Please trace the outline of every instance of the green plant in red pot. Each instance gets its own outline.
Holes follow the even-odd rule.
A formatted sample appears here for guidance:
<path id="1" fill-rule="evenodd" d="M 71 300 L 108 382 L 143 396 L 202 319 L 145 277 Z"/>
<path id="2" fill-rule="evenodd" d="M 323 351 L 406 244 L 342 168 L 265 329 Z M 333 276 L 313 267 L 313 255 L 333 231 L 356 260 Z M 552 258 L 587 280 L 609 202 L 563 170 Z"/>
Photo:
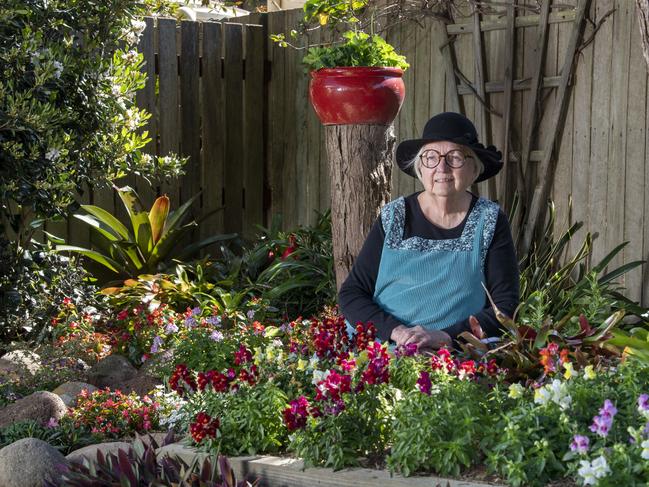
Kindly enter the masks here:
<path id="1" fill-rule="evenodd" d="M 337 34 L 340 26 L 353 27 L 342 34 L 342 39 L 329 44 L 309 47 L 303 61 L 311 75 L 309 91 L 310 100 L 323 125 L 369 124 L 388 125 L 395 119 L 405 96 L 405 88 L 402 78 L 403 71 L 409 67 L 404 56 L 400 55 L 379 35 L 374 33 L 375 28 L 374 15 L 366 0 L 342 2 L 334 0 L 308 0 L 304 6 L 304 23 L 299 27 L 304 34 L 311 29 L 328 27 Z M 370 34 L 362 31 L 360 16 L 369 17 Z M 284 46 L 289 45 L 281 34 L 271 37 Z M 291 36 L 298 37 L 297 31 L 292 31 Z"/>

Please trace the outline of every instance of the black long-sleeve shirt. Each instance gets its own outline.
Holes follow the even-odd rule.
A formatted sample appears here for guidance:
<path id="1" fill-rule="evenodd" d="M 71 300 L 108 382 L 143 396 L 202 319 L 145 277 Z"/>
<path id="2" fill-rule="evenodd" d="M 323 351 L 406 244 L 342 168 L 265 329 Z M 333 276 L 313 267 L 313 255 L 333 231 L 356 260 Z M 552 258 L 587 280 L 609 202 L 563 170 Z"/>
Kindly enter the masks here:
<path id="1" fill-rule="evenodd" d="M 376 326 L 378 338 L 387 342 L 394 328 L 402 324 L 393 316 L 383 310 L 373 299 L 385 235 L 381 220 L 379 216 L 371 229 L 348 277 L 341 287 L 338 299 L 343 314 L 351 324 L 358 322 L 371 322 Z M 486 286 L 494 301 L 501 311 L 511 317 L 519 301 L 519 273 L 515 250 L 510 228 L 507 218 L 500 210 L 492 241 L 487 253 L 485 263 L 485 272 Z M 455 228 L 445 229 L 436 226 L 426 219 L 417 200 L 418 192 L 405 198 L 406 213 L 404 227 L 404 239 L 416 236 L 426 239 L 451 239 L 460 237 L 470 213 L 477 201 L 477 197 L 473 196 L 470 208 L 461 224 Z M 484 309 L 475 315 L 487 336 L 498 336 L 503 332 L 487 299 Z M 454 340 L 462 331 L 470 331 L 469 316 L 465 319 L 444 329 Z"/>

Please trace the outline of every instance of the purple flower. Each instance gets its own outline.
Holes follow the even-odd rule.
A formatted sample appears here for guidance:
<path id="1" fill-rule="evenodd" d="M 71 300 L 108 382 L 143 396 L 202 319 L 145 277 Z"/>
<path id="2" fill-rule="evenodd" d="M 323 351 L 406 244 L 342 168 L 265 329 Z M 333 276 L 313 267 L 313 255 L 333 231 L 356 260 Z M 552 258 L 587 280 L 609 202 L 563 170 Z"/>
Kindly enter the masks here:
<path id="1" fill-rule="evenodd" d="M 164 345 L 163 344 L 163 339 L 159 336 L 155 336 L 157 337 L 154 337 L 152 345 L 150 351 L 152 353 L 158 353 L 160 346 Z"/>
<path id="2" fill-rule="evenodd" d="M 198 325 L 197 324 L 196 319 L 192 316 L 188 316 L 184 321 L 184 326 L 189 329 L 193 328 Z"/>
<path id="3" fill-rule="evenodd" d="M 59 426 L 59 422 L 58 421 L 55 417 L 51 417 L 47 422 L 45 425 L 46 428 L 53 429 L 58 427 Z"/>
<path id="4" fill-rule="evenodd" d="M 638 402 L 638 410 L 645 418 L 649 418 L 649 394 L 644 394 L 640 395 L 637 402 Z"/>
<path id="5" fill-rule="evenodd" d="M 191 315 L 194 316 L 199 315 L 201 314 L 201 310 L 200 307 L 196 307 L 191 310 Z"/>
<path id="6" fill-rule="evenodd" d="M 425 394 L 430 395 L 431 393 L 431 386 L 432 386 L 429 373 L 426 371 L 422 371 L 417 381 L 417 385 L 420 391 Z"/>
<path id="7" fill-rule="evenodd" d="M 169 323 L 165 328 L 165 332 L 166 334 L 170 334 L 174 333 L 178 331 L 178 326 L 174 323 Z"/>
<path id="8" fill-rule="evenodd" d="M 603 437 L 607 436 L 611 428 L 614 416 L 617 414 L 617 410 L 611 401 L 607 399 L 605 400 L 604 405 L 599 411 L 599 415 L 593 418 L 593 423 L 590 427 L 591 431 Z"/>
<path id="9" fill-rule="evenodd" d="M 220 331 L 216 330 L 215 330 L 211 333 L 210 338 L 210 339 L 216 342 L 223 340 L 223 335 Z"/>
<path id="10" fill-rule="evenodd" d="M 396 348 L 395 352 L 395 356 L 398 357 L 408 356 L 412 356 L 416 354 L 418 350 L 418 345 L 414 343 L 408 343 L 410 344 L 403 345 Z"/>
<path id="11" fill-rule="evenodd" d="M 571 451 L 576 452 L 580 454 L 586 454 L 589 448 L 589 438 L 585 436 L 581 435 L 574 435 L 572 443 L 571 441 L 570 447 Z"/>
<path id="12" fill-rule="evenodd" d="M 220 316 L 211 316 L 207 318 L 206 317 L 205 322 L 214 326 L 220 326 L 222 320 Z"/>
<path id="13" fill-rule="evenodd" d="M 253 310 L 249 310 L 246 314 L 247 318 L 251 320 L 254 318 L 255 312 Z"/>

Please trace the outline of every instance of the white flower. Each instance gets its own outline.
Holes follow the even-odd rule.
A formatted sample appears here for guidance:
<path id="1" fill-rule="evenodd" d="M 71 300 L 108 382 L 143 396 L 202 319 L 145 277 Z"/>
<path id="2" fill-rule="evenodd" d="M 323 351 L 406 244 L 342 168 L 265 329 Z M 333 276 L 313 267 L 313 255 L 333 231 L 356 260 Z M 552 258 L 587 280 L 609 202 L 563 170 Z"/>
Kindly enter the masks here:
<path id="1" fill-rule="evenodd" d="M 310 358 L 309 363 L 309 368 L 316 368 L 318 363 L 319 363 L 319 358 L 315 355 L 314 355 Z"/>
<path id="2" fill-rule="evenodd" d="M 127 128 L 132 131 L 137 129 L 142 121 L 141 114 L 136 108 L 131 108 L 127 110 L 125 119 L 125 123 Z"/>
<path id="3" fill-rule="evenodd" d="M 54 148 L 50 148 L 45 155 L 46 159 L 53 162 L 57 160 L 60 156 L 61 152 L 59 149 Z"/>
<path id="4" fill-rule="evenodd" d="M 508 396 L 511 398 L 515 399 L 519 398 L 523 395 L 524 391 L 524 387 L 517 383 L 514 383 L 509 386 L 509 392 Z"/>
<path id="5" fill-rule="evenodd" d="M 561 409 L 567 409 L 570 405 L 572 400 L 570 395 L 568 394 L 567 385 L 558 379 L 554 379 L 551 383 L 535 390 L 534 399 L 535 403 L 543 405 L 553 402 L 561 407 Z"/>
<path id="6" fill-rule="evenodd" d="M 318 370 L 314 370 L 313 373 L 312 384 L 316 385 L 317 384 L 327 378 L 330 372 L 329 370 L 325 371 Z"/>
<path id="7" fill-rule="evenodd" d="M 141 159 L 142 163 L 149 165 L 152 161 L 152 157 L 151 155 L 147 153 L 143 153 L 141 156 Z"/>
<path id="8" fill-rule="evenodd" d="M 122 60 L 129 64 L 133 64 L 138 58 L 138 52 L 134 50 L 129 50 L 129 51 L 122 53 L 121 56 Z"/>
<path id="9" fill-rule="evenodd" d="M 53 60 L 52 65 L 54 69 L 53 76 L 57 79 L 59 79 L 63 71 L 63 64 L 58 61 L 54 61 Z"/>
<path id="10" fill-rule="evenodd" d="M 587 460 L 581 460 L 580 463 L 581 466 L 578 470 L 578 474 L 582 477 L 584 485 L 595 485 L 598 479 L 605 477 L 611 471 L 604 456 L 600 456 L 591 462 Z"/>
<path id="11" fill-rule="evenodd" d="M 132 32 L 139 36 L 144 30 L 146 27 L 146 22 L 141 20 L 139 20 L 135 19 L 131 21 Z"/>
<path id="12" fill-rule="evenodd" d="M 641 456 L 644 459 L 649 459 L 649 440 L 644 440 L 641 444 L 642 449 Z"/>

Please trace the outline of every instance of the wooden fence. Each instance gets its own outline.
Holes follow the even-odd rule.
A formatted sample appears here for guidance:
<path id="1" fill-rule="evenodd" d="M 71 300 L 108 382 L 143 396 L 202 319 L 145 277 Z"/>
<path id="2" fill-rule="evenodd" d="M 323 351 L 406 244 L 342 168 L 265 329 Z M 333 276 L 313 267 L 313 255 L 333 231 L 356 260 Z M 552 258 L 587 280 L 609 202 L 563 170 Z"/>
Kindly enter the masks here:
<path id="1" fill-rule="evenodd" d="M 268 223 L 271 215 L 282 214 L 284 228 L 315 222 L 317 212 L 329 208 L 329 177 L 322 128 L 308 102 L 308 77 L 300 63 L 303 52 L 282 48 L 268 40 L 266 33 L 289 32 L 303 15 L 300 10 L 274 12 L 242 21 L 265 25 L 199 24 L 162 19 L 148 19 L 142 46 L 149 74 L 159 81 L 159 94 L 151 81 L 138 101 L 154 114 L 148 130 L 157 135 L 149 151 L 160 155 L 172 150 L 191 157 L 186 177 L 178 184 L 170 183 L 151 190 L 140 181 L 132 181 L 150 202 L 155 194 L 169 193 L 177 205 L 202 188 L 202 195 L 194 210 L 197 217 L 216 211 L 201 227 L 201 236 L 224 231 L 251 231 L 253 223 Z M 614 265 L 649 257 L 649 201 L 645 189 L 649 180 L 646 162 L 648 144 L 647 67 L 643 58 L 633 1 L 627 0 L 592 0 L 583 44 L 579 48 L 562 136 L 556 143 L 556 166 L 551 195 L 556 205 L 560 222 L 585 221 L 585 228 L 572 240 L 576 246 L 588 231 L 596 233 L 594 262 L 623 240 L 631 242 Z M 506 21 L 497 17 L 483 17 L 479 23 L 481 36 L 476 36 L 475 17 L 459 18 L 449 26 L 429 19 L 420 26 L 402 24 L 388 33 L 388 41 L 407 57 L 412 67 L 405 72 L 406 100 L 394 125 L 397 141 L 418 136 L 430 115 L 455 108 L 452 88 L 457 79 L 448 69 L 442 50 L 453 39 L 456 67 L 465 80 L 458 85 L 460 109 L 479 124 L 489 143 L 503 147 L 505 103 L 511 103 L 509 164 L 520 164 L 521 139 L 532 99 L 529 90 L 539 56 L 536 41 L 539 31 L 538 2 L 531 0 L 519 0 L 513 27 L 516 41 L 508 55 Z M 547 176 L 536 172 L 549 136 L 555 132 L 551 116 L 573 23 L 576 0 L 555 0 L 549 12 L 547 51 L 541 67 L 544 107 L 525 170 L 534 181 Z M 624 280 L 630 296 L 649 305 L 649 272 L 644 268 L 629 273 Z M 396 169 L 393 173 L 393 196 L 411 193 L 421 185 Z M 119 212 L 111 194 L 100 192 L 89 199 Z M 506 100 L 504 87 L 506 66 L 513 68 L 511 101 Z M 477 45 L 482 46 L 484 83 L 478 83 Z M 500 196 L 511 183 L 503 174 L 496 179 L 495 190 Z M 483 98 L 489 108 L 485 121 L 480 121 L 483 105 L 475 95 L 484 86 Z M 82 241 L 73 223 L 67 233 Z M 317 32 L 310 42 L 326 40 Z M 484 183 L 479 191 L 488 193 Z"/>

